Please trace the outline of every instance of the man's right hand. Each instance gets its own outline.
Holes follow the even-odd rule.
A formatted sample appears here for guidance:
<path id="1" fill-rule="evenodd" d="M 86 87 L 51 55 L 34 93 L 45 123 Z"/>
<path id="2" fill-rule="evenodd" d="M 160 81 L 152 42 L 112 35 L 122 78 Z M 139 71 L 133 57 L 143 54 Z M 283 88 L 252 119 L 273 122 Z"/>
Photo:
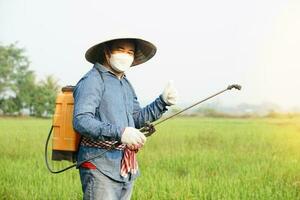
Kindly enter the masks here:
<path id="1" fill-rule="evenodd" d="M 146 143 L 146 138 L 144 134 L 139 131 L 138 129 L 131 127 L 126 127 L 122 134 L 121 138 L 121 142 L 130 146 L 133 145 L 144 145 L 145 141 Z"/>

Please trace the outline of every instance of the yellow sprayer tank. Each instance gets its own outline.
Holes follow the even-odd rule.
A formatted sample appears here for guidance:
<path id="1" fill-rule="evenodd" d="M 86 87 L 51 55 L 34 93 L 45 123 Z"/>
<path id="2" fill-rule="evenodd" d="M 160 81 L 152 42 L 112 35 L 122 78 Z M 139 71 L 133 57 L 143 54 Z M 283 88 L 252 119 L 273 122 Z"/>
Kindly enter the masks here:
<path id="1" fill-rule="evenodd" d="M 73 117 L 73 111 L 74 105 L 73 92 L 74 86 L 67 86 L 63 87 L 61 93 L 59 93 L 56 99 L 55 111 L 53 118 L 53 128 L 52 151 L 52 160 L 64 160 L 75 161 L 75 156 L 78 149 L 78 145 L 80 140 L 80 135 L 74 131 L 72 123 Z"/>

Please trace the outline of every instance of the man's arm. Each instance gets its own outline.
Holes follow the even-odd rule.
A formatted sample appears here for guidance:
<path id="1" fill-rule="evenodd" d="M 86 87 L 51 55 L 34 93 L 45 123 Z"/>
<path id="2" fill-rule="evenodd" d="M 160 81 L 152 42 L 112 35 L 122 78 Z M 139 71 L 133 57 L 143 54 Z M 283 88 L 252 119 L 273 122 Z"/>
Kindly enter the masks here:
<path id="1" fill-rule="evenodd" d="M 163 113 L 167 111 L 167 107 L 166 109 L 167 104 L 163 101 L 162 95 L 159 96 L 155 101 L 143 108 L 141 108 L 136 96 L 135 94 L 134 101 L 134 107 L 133 116 L 136 128 L 142 128 L 145 124 L 147 122 L 152 122 L 158 119 L 162 116 Z"/>
<path id="2" fill-rule="evenodd" d="M 82 78 L 77 84 L 75 88 L 73 93 L 74 101 L 73 126 L 76 131 L 82 135 L 97 140 L 104 140 L 119 141 L 121 140 L 122 128 L 115 125 L 103 122 L 96 119 L 95 116 L 96 109 L 100 104 L 104 86 L 102 81 L 100 77 L 93 74 L 89 74 L 89 75 Z"/>

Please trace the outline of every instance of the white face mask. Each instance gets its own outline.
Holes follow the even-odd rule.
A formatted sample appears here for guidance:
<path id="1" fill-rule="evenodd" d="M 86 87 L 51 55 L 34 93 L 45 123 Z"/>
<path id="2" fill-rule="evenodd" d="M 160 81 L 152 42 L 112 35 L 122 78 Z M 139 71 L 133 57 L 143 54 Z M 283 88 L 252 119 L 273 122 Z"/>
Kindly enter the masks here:
<path id="1" fill-rule="evenodd" d="M 109 60 L 111 67 L 115 70 L 119 72 L 124 72 L 130 68 L 133 62 L 134 58 L 134 57 L 126 53 L 113 53 L 115 54 L 111 54 L 111 56 Z"/>

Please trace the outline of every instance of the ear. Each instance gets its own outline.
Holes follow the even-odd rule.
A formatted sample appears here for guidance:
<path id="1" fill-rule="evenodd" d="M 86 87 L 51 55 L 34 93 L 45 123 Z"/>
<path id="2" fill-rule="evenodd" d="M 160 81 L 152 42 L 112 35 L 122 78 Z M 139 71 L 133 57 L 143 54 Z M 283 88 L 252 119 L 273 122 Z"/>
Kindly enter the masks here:
<path id="1" fill-rule="evenodd" d="M 110 57 L 111 57 L 111 53 L 108 47 L 106 45 L 103 50 L 105 59 L 107 60 L 105 61 L 109 61 Z"/>

